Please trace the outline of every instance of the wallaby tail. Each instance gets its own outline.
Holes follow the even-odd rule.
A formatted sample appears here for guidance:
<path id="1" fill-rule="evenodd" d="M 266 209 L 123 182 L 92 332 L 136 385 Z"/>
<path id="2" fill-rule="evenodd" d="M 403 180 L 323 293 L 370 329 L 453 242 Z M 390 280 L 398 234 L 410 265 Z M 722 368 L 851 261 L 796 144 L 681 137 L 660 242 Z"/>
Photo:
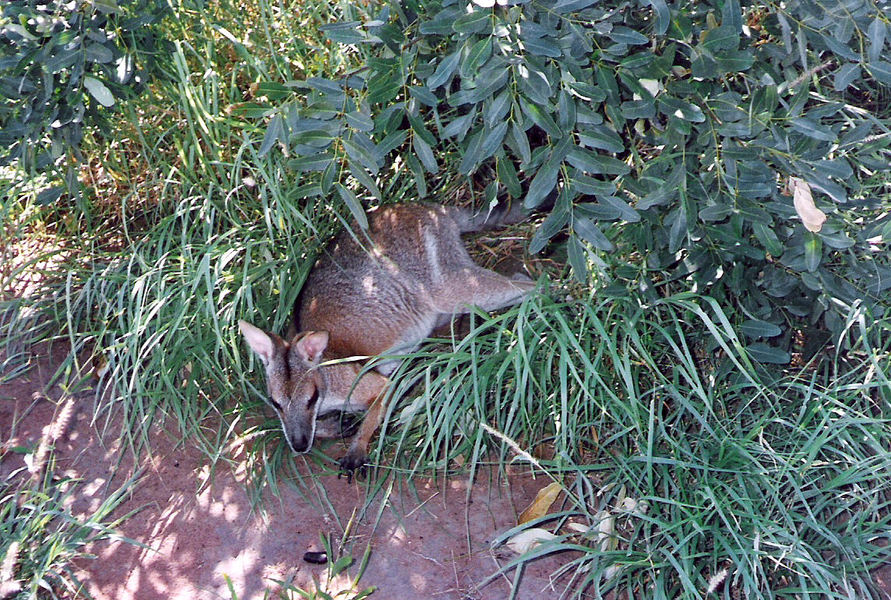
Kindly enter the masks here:
<path id="1" fill-rule="evenodd" d="M 476 211 L 470 208 L 459 208 L 456 217 L 461 233 L 476 232 L 491 229 L 520 222 L 528 216 L 520 201 L 515 201 L 509 205 L 502 203 L 488 211 L 484 210 Z"/>

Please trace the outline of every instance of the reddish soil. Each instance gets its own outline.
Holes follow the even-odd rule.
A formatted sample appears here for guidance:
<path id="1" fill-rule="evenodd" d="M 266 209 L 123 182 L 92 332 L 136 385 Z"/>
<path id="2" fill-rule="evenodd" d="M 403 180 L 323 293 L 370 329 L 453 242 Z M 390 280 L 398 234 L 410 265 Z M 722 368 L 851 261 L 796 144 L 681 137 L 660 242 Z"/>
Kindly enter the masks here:
<path id="1" fill-rule="evenodd" d="M 316 579 L 331 593 L 343 588 L 343 581 L 326 583 L 326 567 L 303 562 L 304 551 L 320 549 L 319 533 L 330 535 L 336 547 L 348 526 L 351 530 L 342 552 L 353 555 L 358 563 L 367 545 L 371 547 L 370 561 L 356 588 L 377 587 L 374 598 L 427 598 L 493 600 L 506 598 L 514 570 L 482 587 L 480 583 L 513 557 L 506 549 L 492 550 L 488 541 L 515 525 L 517 516 L 549 481 L 520 475 L 511 476 L 508 483 L 489 483 L 487 474 L 478 476 L 468 503 L 466 480 L 413 481 L 416 492 L 381 492 L 369 499 L 369 484 L 328 476 L 314 476 L 308 466 L 301 467 L 302 481 L 289 484 L 280 476 L 279 498 L 267 491 L 258 508 L 251 505 L 243 464 L 231 468 L 220 463 L 211 477 L 207 459 L 196 449 L 159 430 L 153 441 L 151 457 L 141 461 L 143 475 L 128 499 L 115 512 L 116 517 L 137 511 L 120 525 L 120 534 L 143 545 L 119 541 L 100 541 L 87 549 L 97 557 L 76 562 L 77 576 L 96 600 L 209 599 L 232 598 L 226 577 L 240 598 L 262 598 L 265 590 L 279 588 L 274 580 L 289 581 L 305 589 L 313 589 Z M 78 396 L 75 414 L 64 436 L 56 443 L 56 471 L 82 479 L 71 508 L 81 515 L 96 509 L 108 493 L 130 477 L 134 469 L 131 453 L 117 442 L 103 440 L 92 423 L 93 395 Z M 56 387 L 43 390 L 60 355 L 43 359 L 25 375 L 0 385 L 0 441 L 13 445 L 36 446 L 45 427 L 52 421 L 62 392 Z M 559 597 L 561 588 L 551 586 L 549 575 L 569 558 L 556 555 L 524 568 L 519 598 Z M 0 462 L 1 475 L 22 466 L 20 454 L 7 453 Z"/>

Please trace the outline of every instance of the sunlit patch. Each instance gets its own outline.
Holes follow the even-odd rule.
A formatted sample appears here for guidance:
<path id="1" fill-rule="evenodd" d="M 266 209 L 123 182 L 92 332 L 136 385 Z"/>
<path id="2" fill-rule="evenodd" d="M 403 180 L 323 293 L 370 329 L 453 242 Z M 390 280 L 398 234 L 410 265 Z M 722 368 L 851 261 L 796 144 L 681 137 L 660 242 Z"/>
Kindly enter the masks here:
<path id="1" fill-rule="evenodd" d="M 362 287 L 364 292 L 368 295 L 373 295 L 376 289 L 377 289 L 374 278 L 371 274 L 362 279 Z"/>

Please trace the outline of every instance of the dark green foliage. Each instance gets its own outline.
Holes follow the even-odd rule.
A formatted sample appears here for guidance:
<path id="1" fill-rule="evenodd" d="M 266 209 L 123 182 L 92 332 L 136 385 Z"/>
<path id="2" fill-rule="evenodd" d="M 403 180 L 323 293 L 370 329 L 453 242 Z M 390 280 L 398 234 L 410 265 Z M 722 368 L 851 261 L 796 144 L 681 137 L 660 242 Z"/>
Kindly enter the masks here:
<path id="1" fill-rule="evenodd" d="M 268 152 L 278 142 L 298 156 L 290 165 L 307 173 L 320 172 L 303 194 L 330 194 L 335 180 L 379 198 L 376 177 L 398 155 L 424 196 L 431 177 L 450 169 L 483 181 L 487 203 L 517 197 L 532 209 L 559 193 L 554 212 L 537 233 L 532 248 L 540 252 L 558 232 L 569 229 L 566 255 L 578 279 L 584 279 L 592 252 L 620 249 L 623 256 L 638 252 L 645 260 L 615 274 L 624 286 L 636 286 L 655 297 L 674 282 L 740 305 L 752 321 L 771 323 L 748 336 L 755 356 L 770 363 L 788 359 L 788 324 L 818 323 L 838 334 L 844 323 L 836 316 L 858 302 L 879 315 L 888 308 L 891 265 L 870 249 L 869 241 L 891 237 L 888 190 L 891 57 L 886 12 L 867 0 L 825 4 L 810 2 L 775 3 L 627 1 L 557 0 L 485 5 L 445 0 L 385 8 L 377 15 L 350 14 L 326 31 L 333 41 L 370 46 L 366 69 L 332 81 L 307 80 L 297 101 L 268 107 L 272 116 L 262 148 Z M 805 229 L 785 188 L 791 176 L 805 180 L 828 220 L 818 234 Z"/>
<path id="2" fill-rule="evenodd" d="M 32 174 L 63 165 L 70 152 L 77 158 L 86 126 L 108 127 L 108 109 L 122 99 L 143 91 L 153 70 L 159 48 L 153 27 L 169 9 L 165 0 L 104 0 L 92 2 L 81 0 L 8 0 L 1 5 L 0 21 L 0 166 L 16 162 L 27 173 Z M 61 196 L 62 188 L 52 187 L 41 193 L 37 199 L 45 204 Z M 69 187 L 76 181 L 74 170 L 68 170 Z"/>

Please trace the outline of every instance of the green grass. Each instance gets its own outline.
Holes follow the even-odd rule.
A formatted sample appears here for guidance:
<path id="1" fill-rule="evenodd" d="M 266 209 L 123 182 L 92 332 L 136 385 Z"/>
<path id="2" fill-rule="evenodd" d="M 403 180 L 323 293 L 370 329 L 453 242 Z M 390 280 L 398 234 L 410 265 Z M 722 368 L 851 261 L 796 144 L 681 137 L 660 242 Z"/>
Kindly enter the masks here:
<path id="1" fill-rule="evenodd" d="M 481 473 L 483 465 L 518 462 L 561 483 L 566 491 L 554 513 L 524 526 L 547 528 L 559 537 L 503 565 L 518 570 L 538 556 L 568 549 L 561 581 L 570 596 L 591 597 L 614 590 L 633 598 L 726 598 L 879 597 L 868 572 L 891 557 L 882 544 L 891 528 L 891 320 L 850 311 L 848 332 L 804 366 L 768 370 L 747 357 L 735 327 L 745 316 L 702 295 L 666 291 L 658 302 L 634 294 L 606 295 L 599 275 L 581 286 L 552 271 L 542 278 L 540 294 L 498 316 L 472 315 L 470 334 L 429 345 L 405 362 L 394 385 L 389 413 L 374 452 L 373 493 L 421 474 Z M 27 182 L 5 180 L 5 189 L 16 190 L 0 208 L 5 246 L 46 235 L 51 252 L 71 251 L 60 267 L 48 269 L 39 294 L 6 299 L 0 314 L 6 360 L 0 378 L 16 378 L 25 368 L 29 345 L 44 339 L 65 339 L 73 349 L 59 376 L 81 372 L 83 355 L 104 364 L 96 420 L 107 428 L 117 413 L 124 416 L 122 431 L 105 430 L 139 452 L 151 452 L 152 427 L 173 421 L 186 443 L 200 446 L 212 463 L 231 461 L 227 450 L 244 438 L 253 439 L 246 457 L 257 498 L 293 483 L 311 500 L 325 506 L 324 490 L 294 467 L 307 459 L 318 472 L 336 466 L 321 454 L 292 457 L 263 402 L 265 381 L 236 331 L 239 317 L 281 332 L 315 253 L 349 212 L 338 199 L 296 197 L 301 184 L 279 151 L 260 155 L 263 121 L 246 115 L 259 84 L 348 71 L 360 64 L 361 48 L 343 52 L 323 42 L 317 26 L 350 7 L 258 1 L 244 10 L 229 1 L 198 9 L 191 3 L 176 4 L 180 20 L 167 26 L 177 43 L 168 63 L 171 79 L 122 114 L 121 140 L 90 139 L 84 152 L 108 172 L 81 207 L 36 208 Z M 33 488 L 5 487 L 0 512 L 5 554 L 14 539 L 34 547 L 25 581 L 67 586 L 66 565 L 92 537 L 111 535 L 110 511 L 120 496 L 83 523 L 64 512 L 62 485 L 46 480 Z M 413 200 L 417 191 L 409 173 L 395 168 L 378 182 L 387 201 Z M 431 185 L 430 199 L 453 200 L 457 183 L 446 176 Z M 710 580 L 726 569 L 722 591 L 707 595 Z M 4 272 L 1 290 L 19 274 Z M 603 257 L 605 267 L 629 257 Z M 495 541 L 507 542 L 518 530 L 510 530 Z"/>

